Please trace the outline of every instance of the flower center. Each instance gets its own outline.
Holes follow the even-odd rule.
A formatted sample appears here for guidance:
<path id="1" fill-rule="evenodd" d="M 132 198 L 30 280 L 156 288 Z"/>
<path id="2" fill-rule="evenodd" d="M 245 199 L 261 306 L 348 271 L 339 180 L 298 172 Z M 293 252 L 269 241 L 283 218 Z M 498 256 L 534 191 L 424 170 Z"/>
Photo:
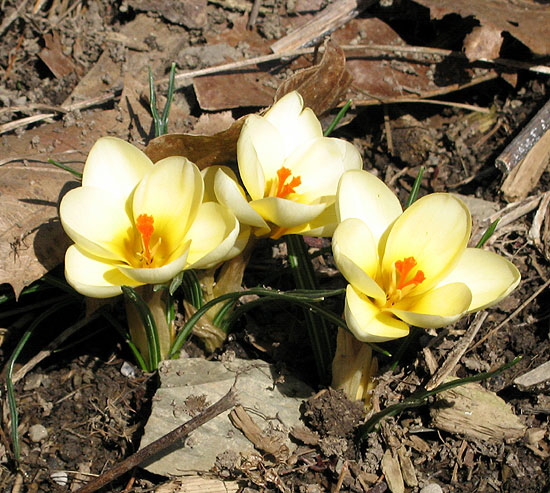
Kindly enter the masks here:
<path id="1" fill-rule="evenodd" d="M 292 177 L 292 173 L 290 169 L 286 168 L 283 165 L 277 172 L 277 188 L 275 196 L 281 198 L 286 198 L 290 194 L 295 192 L 295 188 L 301 184 L 301 176 Z"/>
<path id="2" fill-rule="evenodd" d="M 146 267 L 150 267 L 153 262 L 155 254 L 161 242 L 161 238 L 159 238 L 155 245 L 151 248 L 150 242 L 155 229 L 154 226 L 154 217 L 146 214 L 140 214 L 136 220 L 136 227 L 141 236 L 142 250 L 138 255 L 144 262 Z"/>
<path id="3" fill-rule="evenodd" d="M 417 262 L 414 257 L 408 257 L 401 260 L 396 261 L 392 270 L 392 276 L 389 289 L 387 290 L 386 301 L 386 307 L 389 307 L 398 302 L 426 279 L 423 271 L 417 270 L 415 274 L 411 275 L 413 270 L 416 266 Z"/>

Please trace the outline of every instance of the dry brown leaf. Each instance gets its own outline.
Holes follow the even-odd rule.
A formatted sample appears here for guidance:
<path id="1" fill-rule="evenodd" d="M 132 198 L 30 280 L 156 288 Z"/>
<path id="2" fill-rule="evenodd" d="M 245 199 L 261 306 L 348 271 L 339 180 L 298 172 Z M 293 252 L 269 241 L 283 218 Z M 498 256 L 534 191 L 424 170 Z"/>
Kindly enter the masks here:
<path id="1" fill-rule="evenodd" d="M 542 55 L 550 55 L 550 10 L 546 2 L 540 2 L 536 0 L 485 0 L 481 1 L 463 0 L 415 0 L 420 4 L 429 8 L 432 18 L 441 18 L 447 14 L 456 13 L 464 17 L 473 16 L 484 26 L 491 26 L 503 32 L 508 32 L 527 46 L 535 53 Z"/>
<path id="2" fill-rule="evenodd" d="M 167 134 L 156 138 L 149 142 L 144 152 L 155 162 L 170 156 L 184 156 L 193 162 L 201 169 L 213 164 L 223 164 L 236 160 L 236 145 L 244 119 L 243 117 L 233 123 L 228 129 L 211 136 L 183 134 Z"/>
<path id="3" fill-rule="evenodd" d="M 299 71 L 280 85 L 277 91 L 276 100 L 288 93 L 295 90 L 301 94 L 304 100 L 305 106 L 312 108 L 315 114 L 320 115 L 335 107 L 344 97 L 352 81 L 352 75 L 346 70 L 346 59 L 343 51 L 335 42 L 326 42 L 323 56 L 319 64 Z"/>
<path id="4" fill-rule="evenodd" d="M 503 40 L 501 33 L 501 31 L 493 26 L 478 26 L 472 30 L 472 32 L 467 35 L 464 41 L 464 52 L 469 61 L 474 61 L 482 59 L 489 60 L 495 59 L 499 57 L 501 47 Z"/>
<path id="5" fill-rule="evenodd" d="M 22 289 L 62 262 L 65 251 L 70 242 L 62 229 L 57 216 L 57 206 L 60 194 L 66 191 L 70 174 L 51 165 L 33 163 L 27 166 L 17 164 L 0 167 L 0 194 L 2 198 L 2 216 L 0 216 L 0 283 L 11 283 L 17 298 Z"/>
<path id="6" fill-rule="evenodd" d="M 44 35 L 45 46 L 41 51 L 38 56 L 47 66 L 57 79 L 62 79 L 77 71 L 77 68 L 70 58 L 63 54 L 63 47 L 57 30 Z"/>

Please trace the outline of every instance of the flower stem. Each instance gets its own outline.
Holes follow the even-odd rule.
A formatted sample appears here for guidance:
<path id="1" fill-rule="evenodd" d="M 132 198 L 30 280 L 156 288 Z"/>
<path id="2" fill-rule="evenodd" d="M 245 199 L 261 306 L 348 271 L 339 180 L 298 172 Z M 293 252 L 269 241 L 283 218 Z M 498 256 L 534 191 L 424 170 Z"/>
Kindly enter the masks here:
<path id="1" fill-rule="evenodd" d="M 322 382 L 327 381 L 332 360 L 333 350 L 332 343 L 328 327 L 324 318 L 320 317 L 309 310 L 304 309 L 304 317 L 314 356 L 319 377 Z M 302 236 L 296 235 L 287 235 L 285 238 L 288 251 L 288 257 L 292 272 L 298 289 L 318 289 L 318 284 L 315 275 L 312 263 L 307 250 L 307 246 Z"/>

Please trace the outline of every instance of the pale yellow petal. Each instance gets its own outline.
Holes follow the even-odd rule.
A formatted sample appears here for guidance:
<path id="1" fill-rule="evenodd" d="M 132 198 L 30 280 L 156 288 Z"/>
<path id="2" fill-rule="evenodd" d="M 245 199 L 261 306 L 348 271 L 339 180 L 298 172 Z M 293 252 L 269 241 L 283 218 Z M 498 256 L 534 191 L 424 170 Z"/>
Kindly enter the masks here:
<path id="1" fill-rule="evenodd" d="M 359 219 L 351 218 L 345 220 L 337 226 L 332 241 L 332 248 L 335 262 L 338 268 L 347 281 L 364 294 L 385 302 L 385 293 L 382 289 L 374 280 L 377 276 L 379 263 L 376 243 L 367 225 Z"/>
<path id="2" fill-rule="evenodd" d="M 67 250 L 65 257 L 65 276 L 68 283 L 77 291 L 86 296 L 97 298 L 107 298 L 116 296 L 121 294 L 121 285 L 136 286 L 143 284 L 124 275 L 114 264 L 97 258 L 80 249 L 76 245 L 72 245 Z"/>
<path id="3" fill-rule="evenodd" d="M 336 206 L 337 214 L 340 221 L 350 218 L 358 218 L 367 224 L 377 244 L 385 230 L 402 214 L 402 208 L 397 197 L 382 181 L 370 172 L 362 170 L 350 170 L 343 174 L 339 182 Z"/>
<path id="4" fill-rule="evenodd" d="M 409 328 L 407 324 L 397 319 L 389 312 L 382 311 L 368 298 L 350 285 L 346 289 L 345 315 L 345 319 L 350 330 L 358 340 L 365 342 L 382 342 L 399 338 L 406 336 L 409 332 Z"/>
<path id="5" fill-rule="evenodd" d="M 188 229 L 193 222 L 202 201 L 204 186 L 203 180 L 199 170 L 196 166 L 185 158 L 174 156 L 163 159 L 156 163 L 153 169 L 140 183 L 136 189 L 133 201 L 133 212 L 135 221 L 142 213 L 154 217 L 154 232 L 150 243 L 155 244 L 159 237 L 162 238 L 161 248 L 165 256 L 170 256 L 182 241 Z"/>
<path id="6" fill-rule="evenodd" d="M 441 284 L 445 285 L 450 283 L 459 282 L 466 284 L 472 293 L 472 301 L 467 311 L 476 311 L 494 305 L 512 292 L 520 282 L 521 277 L 517 268 L 505 258 L 495 253 L 475 248 L 467 248 L 455 268 L 442 280 Z"/>
<path id="7" fill-rule="evenodd" d="M 265 119 L 257 115 L 249 115 L 243 125 L 237 144 L 237 160 L 241 179 L 249 195 L 255 200 L 263 198 L 265 194 L 266 180 L 276 175 L 276 171 L 283 165 L 285 159 L 282 137 L 276 128 Z"/>
<path id="8" fill-rule="evenodd" d="M 296 234 L 317 237 L 330 237 L 332 236 L 337 225 L 336 211 L 334 203 L 325 208 L 316 218 L 311 221 L 287 230 L 284 234 Z"/>
<path id="9" fill-rule="evenodd" d="M 362 161 L 360 153 L 351 143 L 338 139 L 321 137 L 304 146 L 300 146 L 285 161 L 284 166 L 292 171 L 292 177 L 300 177 L 301 184 L 295 188 L 301 202 L 311 203 L 323 197 L 331 197 L 331 202 L 335 200 L 338 182 L 343 173 L 349 169 L 361 169 Z"/>
<path id="10" fill-rule="evenodd" d="M 118 200 L 107 191 L 94 187 L 79 187 L 68 192 L 63 198 L 60 205 L 60 218 L 63 228 L 71 239 L 81 247 L 93 255 L 107 259 L 126 261 L 129 255 L 127 245 L 132 237 L 131 233 L 133 224 Z"/>
<path id="11" fill-rule="evenodd" d="M 442 193 L 426 195 L 412 204 L 394 223 L 389 231 L 382 261 L 383 276 L 386 281 L 390 277 L 396 261 L 401 261 L 406 258 L 413 257 L 417 263 L 416 269 L 424 272 L 425 280 L 415 288 L 414 294 L 419 294 L 432 288 L 453 268 L 465 249 L 470 236 L 471 226 L 471 219 L 469 211 L 462 201 L 450 194 Z"/>
<path id="12" fill-rule="evenodd" d="M 326 206 L 325 204 L 310 205 L 276 197 L 267 197 L 267 198 L 250 202 L 250 205 L 263 219 L 283 228 L 292 228 L 313 221 L 318 215 L 322 213 Z"/>
<path id="13" fill-rule="evenodd" d="M 82 185 L 100 188 L 108 192 L 116 199 L 125 203 L 128 198 L 138 183 L 153 167 L 152 161 L 140 150 L 131 144 L 115 137 L 103 137 L 98 140 L 89 152 L 83 172 Z"/>
<path id="14" fill-rule="evenodd" d="M 216 174 L 214 184 L 215 195 L 219 203 L 232 210 L 240 222 L 248 225 L 267 230 L 269 230 L 268 226 L 259 214 L 250 206 L 242 188 L 224 169 L 220 169 Z"/>
<path id="15" fill-rule="evenodd" d="M 420 295 L 406 297 L 395 305 L 389 310 L 402 320 L 412 325 L 425 328 L 438 328 L 443 327 L 452 323 L 459 319 L 467 310 L 472 299 L 472 294 L 466 285 L 462 283 L 453 283 L 431 290 Z"/>
<path id="16" fill-rule="evenodd" d="M 310 108 L 303 108 L 303 101 L 301 95 L 294 91 L 287 94 L 274 104 L 266 113 L 264 118 L 276 127 L 282 136 L 284 152 L 286 157 L 298 146 L 308 141 L 322 136 L 323 134 L 321 125 L 314 113 Z"/>
<path id="17" fill-rule="evenodd" d="M 218 171 L 221 170 L 230 178 L 236 183 L 238 183 L 238 179 L 234 171 L 228 166 L 212 165 L 205 168 L 201 170 L 201 174 L 203 178 L 204 182 L 204 189 L 203 202 L 207 202 L 218 201 L 215 191 L 215 177 Z M 244 196 L 244 192 L 242 192 L 243 198 Z"/>
<path id="18" fill-rule="evenodd" d="M 121 266 L 118 267 L 122 273 L 139 283 L 146 284 L 162 284 L 170 281 L 178 274 L 185 269 L 189 250 L 189 243 L 187 242 L 178 249 L 179 256 L 176 257 L 170 262 L 157 268 L 136 268 Z"/>
<path id="19" fill-rule="evenodd" d="M 233 213 L 225 207 L 215 202 L 207 202 L 202 204 L 195 220 L 188 232 L 187 237 L 191 242 L 190 250 L 188 260 L 189 267 L 196 269 L 204 269 L 215 265 L 225 260 L 227 256 L 234 246 L 239 234 L 239 222 Z"/>

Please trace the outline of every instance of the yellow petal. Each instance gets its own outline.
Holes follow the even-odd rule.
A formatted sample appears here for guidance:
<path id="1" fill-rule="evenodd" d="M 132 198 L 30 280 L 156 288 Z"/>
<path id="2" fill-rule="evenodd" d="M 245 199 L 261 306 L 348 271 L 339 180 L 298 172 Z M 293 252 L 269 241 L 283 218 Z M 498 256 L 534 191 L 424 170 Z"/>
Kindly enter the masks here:
<path id="1" fill-rule="evenodd" d="M 98 140 L 89 152 L 83 172 L 82 185 L 96 187 L 109 192 L 113 197 L 125 202 L 138 183 L 153 167 L 151 160 L 140 150 L 129 143 L 114 137 L 103 137 Z"/>
<path id="2" fill-rule="evenodd" d="M 427 291 L 439 283 L 442 277 L 452 269 L 464 251 L 470 236 L 471 226 L 471 219 L 469 211 L 462 201 L 450 194 L 442 193 L 426 195 L 412 204 L 394 223 L 389 231 L 382 261 L 383 276 L 386 280 L 391 278 L 391 272 L 396 262 L 413 256 L 417 263 L 417 269 L 422 271 L 426 279 L 414 289 L 414 294 L 419 294 Z"/>
<path id="3" fill-rule="evenodd" d="M 192 163 L 185 158 L 173 156 L 158 161 L 151 172 L 140 182 L 135 191 L 133 202 L 134 221 L 140 214 L 147 214 L 154 218 L 155 233 L 152 239 L 153 245 L 157 237 L 162 237 L 161 250 L 169 257 L 183 240 L 188 229 L 194 220 L 202 200 L 204 185 L 199 169 Z"/>
<path id="4" fill-rule="evenodd" d="M 96 298 L 107 298 L 116 296 L 121 294 L 121 285 L 136 286 L 143 284 L 125 276 L 113 263 L 104 262 L 97 258 L 80 249 L 76 245 L 72 245 L 67 250 L 65 257 L 65 276 L 68 283 L 76 290 L 83 295 Z"/>
<path id="5" fill-rule="evenodd" d="M 225 169 L 220 169 L 216 174 L 214 184 L 215 195 L 219 203 L 232 210 L 240 222 L 252 226 L 268 231 L 269 227 L 258 213 L 250 206 L 240 185 L 227 173 Z"/>
<path id="6" fill-rule="evenodd" d="M 317 237 L 330 237 L 332 236 L 337 225 L 336 211 L 333 203 L 324 209 L 316 218 L 311 221 L 287 230 L 284 234 L 296 234 Z"/>
<path id="7" fill-rule="evenodd" d="M 299 146 L 285 161 L 284 166 L 293 171 L 292 175 L 301 179 L 301 183 L 296 189 L 300 202 L 311 203 L 323 197 L 330 197 L 330 201 L 335 200 L 338 182 L 343 173 L 350 169 L 361 169 L 362 161 L 360 153 L 351 143 L 338 139 L 321 137 L 312 141 L 306 146 Z"/>
<path id="8" fill-rule="evenodd" d="M 263 219 L 283 228 L 292 228 L 313 221 L 318 215 L 322 213 L 326 206 L 325 204 L 310 205 L 276 197 L 268 197 L 266 198 L 250 202 L 250 205 Z"/>
<path id="9" fill-rule="evenodd" d="M 513 291 L 519 283 L 521 278 L 519 271 L 511 262 L 495 253 L 475 248 L 467 248 L 455 268 L 442 280 L 441 285 L 456 282 L 466 283 L 472 294 L 472 301 L 467 311 L 477 311 L 497 303 Z"/>
<path id="10" fill-rule="evenodd" d="M 273 107 L 266 112 L 264 118 L 276 127 L 282 138 L 285 157 L 287 156 L 298 146 L 303 144 L 308 141 L 322 136 L 323 134 L 321 125 L 314 113 L 310 108 L 303 108 L 303 101 L 301 96 L 295 91 L 287 94 L 273 105 Z"/>
<path id="11" fill-rule="evenodd" d="M 378 272 L 378 262 L 377 245 L 367 225 L 359 219 L 350 218 L 339 224 L 335 231 L 332 242 L 332 248 L 335 262 L 338 268 L 347 281 L 364 294 L 385 302 L 385 293 L 379 285 L 374 281 Z"/>
<path id="12" fill-rule="evenodd" d="M 118 266 L 121 272 L 135 281 L 142 284 L 162 284 L 170 281 L 186 267 L 189 248 L 189 241 L 180 246 L 177 252 L 179 255 L 175 257 L 172 261 L 157 268 L 135 268 L 122 266 Z"/>
<path id="13" fill-rule="evenodd" d="M 276 128 L 265 119 L 257 115 L 249 115 L 243 125 L 237 144 L 237 157 L 240 177 L 249 195 L 255 200 L 263 198 L 265 193 L 266 179 L 276 175 L 276 171 L 283 165 L 285 157 L 282 137 Z"/>
<path id="14" fill-rule="evenodd" d="M 431 290 L 420 295 L 406 297 L 391 308 L 390 311 L 409 324 L 425 328 L 438 328 L 443 327 L 452 323 L 459 319 L 467 310 L 472 299 L 472 294 L 466 285 L 462 283 L 453 283 Z"/>
<path id="15" fill-rule="evenodd" d="M 382 235 L 402 212 L 401 206 L 397 197 L 381 180 L 371 173 L 363 170 L 351 170 L 343 174 L 339 182 L 336 209 L 340 221 L 350 218 L 357 218 L 362 220 L 369 228 L 377 244 Z"/>
<path id="16" fill-rule="evenodd" d="M 227 259 L 228 253 L 232 250 L 239 235 L 239 223 L 234 215 L 229 209 L 214 202 L 207 202 L 202 204 L 195 220 L 188 232 L 187 238 L 191 241 L 191 245 L 188 260 L 189 267 L 196 269 L 204 269 L 215 265 Z"/>
<path id="17" fill-rule="evenodd" d="M 131 232 L 133 225 L 120 202 L 107 191 L 94 187 L 85 186 L 70 190 L 63 198 L 60 205 L 60 219 L 64 229 L 73 241 L 93 255 L 107 259 L 125 261 L 128 256 L 125 245 L 131 238 Z"/>
<path id="18" fill-rule="evenodd" d="M 358 340 L 365 342 L 382 342 L 403 337 L 409 334 L 409 330 L 408 325 L 392 316 L 389 312 L 382 311 L 367 297 L 355 289 L 349 284 L 346 291 L 345 314 L 345 319 L 349 328 Z"/>
<path id="19" fill-rule="evenodd" d="M 218 201 L 215 191 L 215 177 L 218 171 L 218 170 L 222 170 L 228 177 L 236 183 L 238 183 L 238 179 L 234 171 L 228 166 L 213 165 L 205 168 L 201 170 L 201 174 L 203 178 L 204 184 L 204 189 L 203 202 L 207 202 Z M 242 192 L 242 195 L 244 198 L 244 192 Z M 242 191 L 242 187 L 238 186 L 241 190 Z"/>

